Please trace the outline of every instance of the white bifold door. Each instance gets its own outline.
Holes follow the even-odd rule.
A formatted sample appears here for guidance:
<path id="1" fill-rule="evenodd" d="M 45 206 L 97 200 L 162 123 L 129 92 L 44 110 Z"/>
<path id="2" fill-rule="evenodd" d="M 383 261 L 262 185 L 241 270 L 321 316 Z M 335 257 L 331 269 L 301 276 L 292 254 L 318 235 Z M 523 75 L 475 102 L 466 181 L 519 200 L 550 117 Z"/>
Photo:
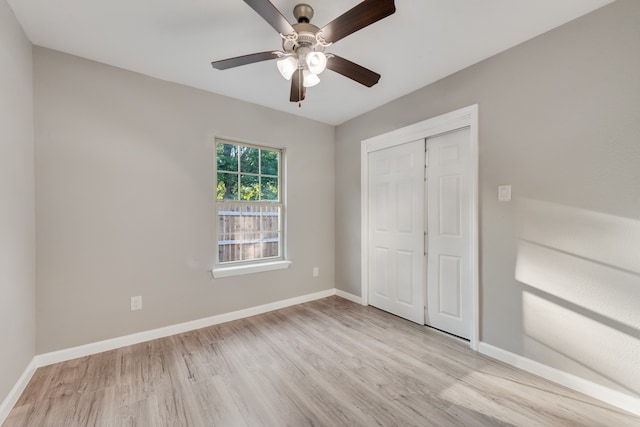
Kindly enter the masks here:
<path id="1" fill-rule="evenodd" d="M 468 127 L 427 139 L 427 203 L 428 233 L 427 246 L 428 257 L 427 274 L 427 293 L 426 324 L 463 338 L 470 339 L 472 322 L 471 287 L 471 236 L 471 217 L 470 194 L 471 170 L 470 131 Z"/>
<path id="2" fill-rule="evenodd" d="M 374 306 L 420 324 L 424 324 L 424 214 L 425 139 L 421 139 L 416 141 L 369 153 L 369 248 L 368 252 L 369 288 L 369 303 Z"/>
<path id="3" fill-rule="evenodd" d="M 369 304 L 418 323 L 425 324 L 470 340 L 472 322 L 471 257 L 471 182 L 472 166 L 469 127 L 374 151 L 368 154 L 368 290 Z"/>

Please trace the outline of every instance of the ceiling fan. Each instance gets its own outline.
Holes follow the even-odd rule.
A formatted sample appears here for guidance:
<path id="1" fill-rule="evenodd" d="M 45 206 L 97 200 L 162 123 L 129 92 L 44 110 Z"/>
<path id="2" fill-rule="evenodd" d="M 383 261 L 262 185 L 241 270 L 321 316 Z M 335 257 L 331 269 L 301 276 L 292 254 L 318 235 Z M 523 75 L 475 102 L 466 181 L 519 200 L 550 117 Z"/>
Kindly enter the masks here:
<path id="1" fill-rule="evenodd" d="M 277 58 L 277 67 L 284 78 L 291 81 L 290 102 L 299 102 L 305 99 L 307 87 L 315 86 L 320 80 L 318 75 L 327 68 L 368 87 L 375 85 L 382 76 L 375 72 L 334 54 L 324 53 L 325 48 L 351 34 L 390 15 L 395 12 L 394 0 L 365 0 L 321 28 L 310 23 L 314 13 L 313 8 L 307 4 L 297 4 L 292 12 L 297 21 L 291 25 L 278 9 L 268 0 L 243 0 L 251 7 L 281 35 L 283 50 L 262 52 L 211 62 L 214 68 L 221 70 Z"/>

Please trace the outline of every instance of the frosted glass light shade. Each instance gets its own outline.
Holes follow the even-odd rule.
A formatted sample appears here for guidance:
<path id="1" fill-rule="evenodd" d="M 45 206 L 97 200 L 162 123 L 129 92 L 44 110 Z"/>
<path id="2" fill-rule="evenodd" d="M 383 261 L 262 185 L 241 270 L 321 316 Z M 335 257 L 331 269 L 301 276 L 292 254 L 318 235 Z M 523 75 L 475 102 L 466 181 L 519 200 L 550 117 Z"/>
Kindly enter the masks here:
<path id="1" fill-rule="evenodd" d="M 327 59 L 325 54 L 321 52 L 309 52 L 306 57 L 306 61 L 309 71 L 314 74 L 319 74 L 326 69 Z"/>
<path id="2" fill-rule="evenodd" d="M 315 74 L 307 70 L 303 70 L 303 86 L 306 87 L 311 87 L 316 85 L 320 83 L 320 81 L 319 77 Z"/>
<path id="3" fill-rule="evenodd" d="M 296 58 L 292 56 L 288 56 L 278 60 L 277 65 L 278 69 L 281 74 L 286 80 L 290 80 L 294 72 L 298 67 L 298 62 Z"/>

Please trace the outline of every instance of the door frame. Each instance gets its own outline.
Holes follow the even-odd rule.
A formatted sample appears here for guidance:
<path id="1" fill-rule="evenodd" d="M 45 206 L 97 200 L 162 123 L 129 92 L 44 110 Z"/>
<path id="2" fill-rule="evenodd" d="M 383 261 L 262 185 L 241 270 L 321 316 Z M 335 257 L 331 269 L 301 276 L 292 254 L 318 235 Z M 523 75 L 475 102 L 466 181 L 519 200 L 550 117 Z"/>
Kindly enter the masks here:
<path id="1" fill-rule="evenodd" d="M 373 137 L 361 141 L 361 291 L 362 305 L 369 305 L 368 249 L 369 241 L 368 235 L 369 229 L 369 195 L 368 180 L 369 176 L 368 159 L 369 153 L 413 141 L 418 139 L 427 138 L 466 127 L 470 127 L 471 173 L 470 204 L 471 211 L 470 230 L 471 287 L 472 317 L 470 344 L 472 349 L 477 351 L 480 336 L 479 325 L 480 308 L 479 303 L 479 223 L 478 168 L 479 160 L 478 137 L 478 112 L 479 108 L 476 104 Z"/>

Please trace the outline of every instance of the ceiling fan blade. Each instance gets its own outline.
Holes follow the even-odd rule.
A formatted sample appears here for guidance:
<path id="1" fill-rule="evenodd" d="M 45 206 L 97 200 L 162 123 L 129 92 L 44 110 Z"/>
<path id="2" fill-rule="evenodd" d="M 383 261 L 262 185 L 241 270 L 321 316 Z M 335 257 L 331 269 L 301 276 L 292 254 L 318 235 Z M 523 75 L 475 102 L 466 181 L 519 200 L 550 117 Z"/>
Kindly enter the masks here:
<path id="1" fill-rule="evenodd" d="M 292 80 L 290 96 L 290 102 L 299 102 L 305 99 L 306 95 L 306 90 L 304 86 L 304 78 L 302 69 L 299 69 L 294 72 L 292 76 Z"/>
<path id="2" fill-rule="evenodd" d="M 223 70 L 249 64 L 278 58 L 280 53 L 275 51 L 269 51 L 267 52 L 263 52 L 240 56 L 212 62 L 212 66 L 217 69 Z"/>
<path id="3" fill-rule="evenodd" d="M 326 68 L 338 73 L 368 87 L 372 87 L 373 85 L 377 84 L 381 76 L 377 73 L 350 61 L 341 57 L 332 54 L 328 59 Z"/>
<path id="4" fill-rule="evenodd" d="M 283 35 L 293 34 L 295 31 L 293 27 L 276 7 L 268 0 L 243 0 L 278 32 Z"/>
<path id="5" fill-rule="evenodd" d="M 326 42 L 335 42 L 394 13 L 396 9 L 395 8 L 394 0 L 365 0 L 331 22 L 320 30 Z"/>

